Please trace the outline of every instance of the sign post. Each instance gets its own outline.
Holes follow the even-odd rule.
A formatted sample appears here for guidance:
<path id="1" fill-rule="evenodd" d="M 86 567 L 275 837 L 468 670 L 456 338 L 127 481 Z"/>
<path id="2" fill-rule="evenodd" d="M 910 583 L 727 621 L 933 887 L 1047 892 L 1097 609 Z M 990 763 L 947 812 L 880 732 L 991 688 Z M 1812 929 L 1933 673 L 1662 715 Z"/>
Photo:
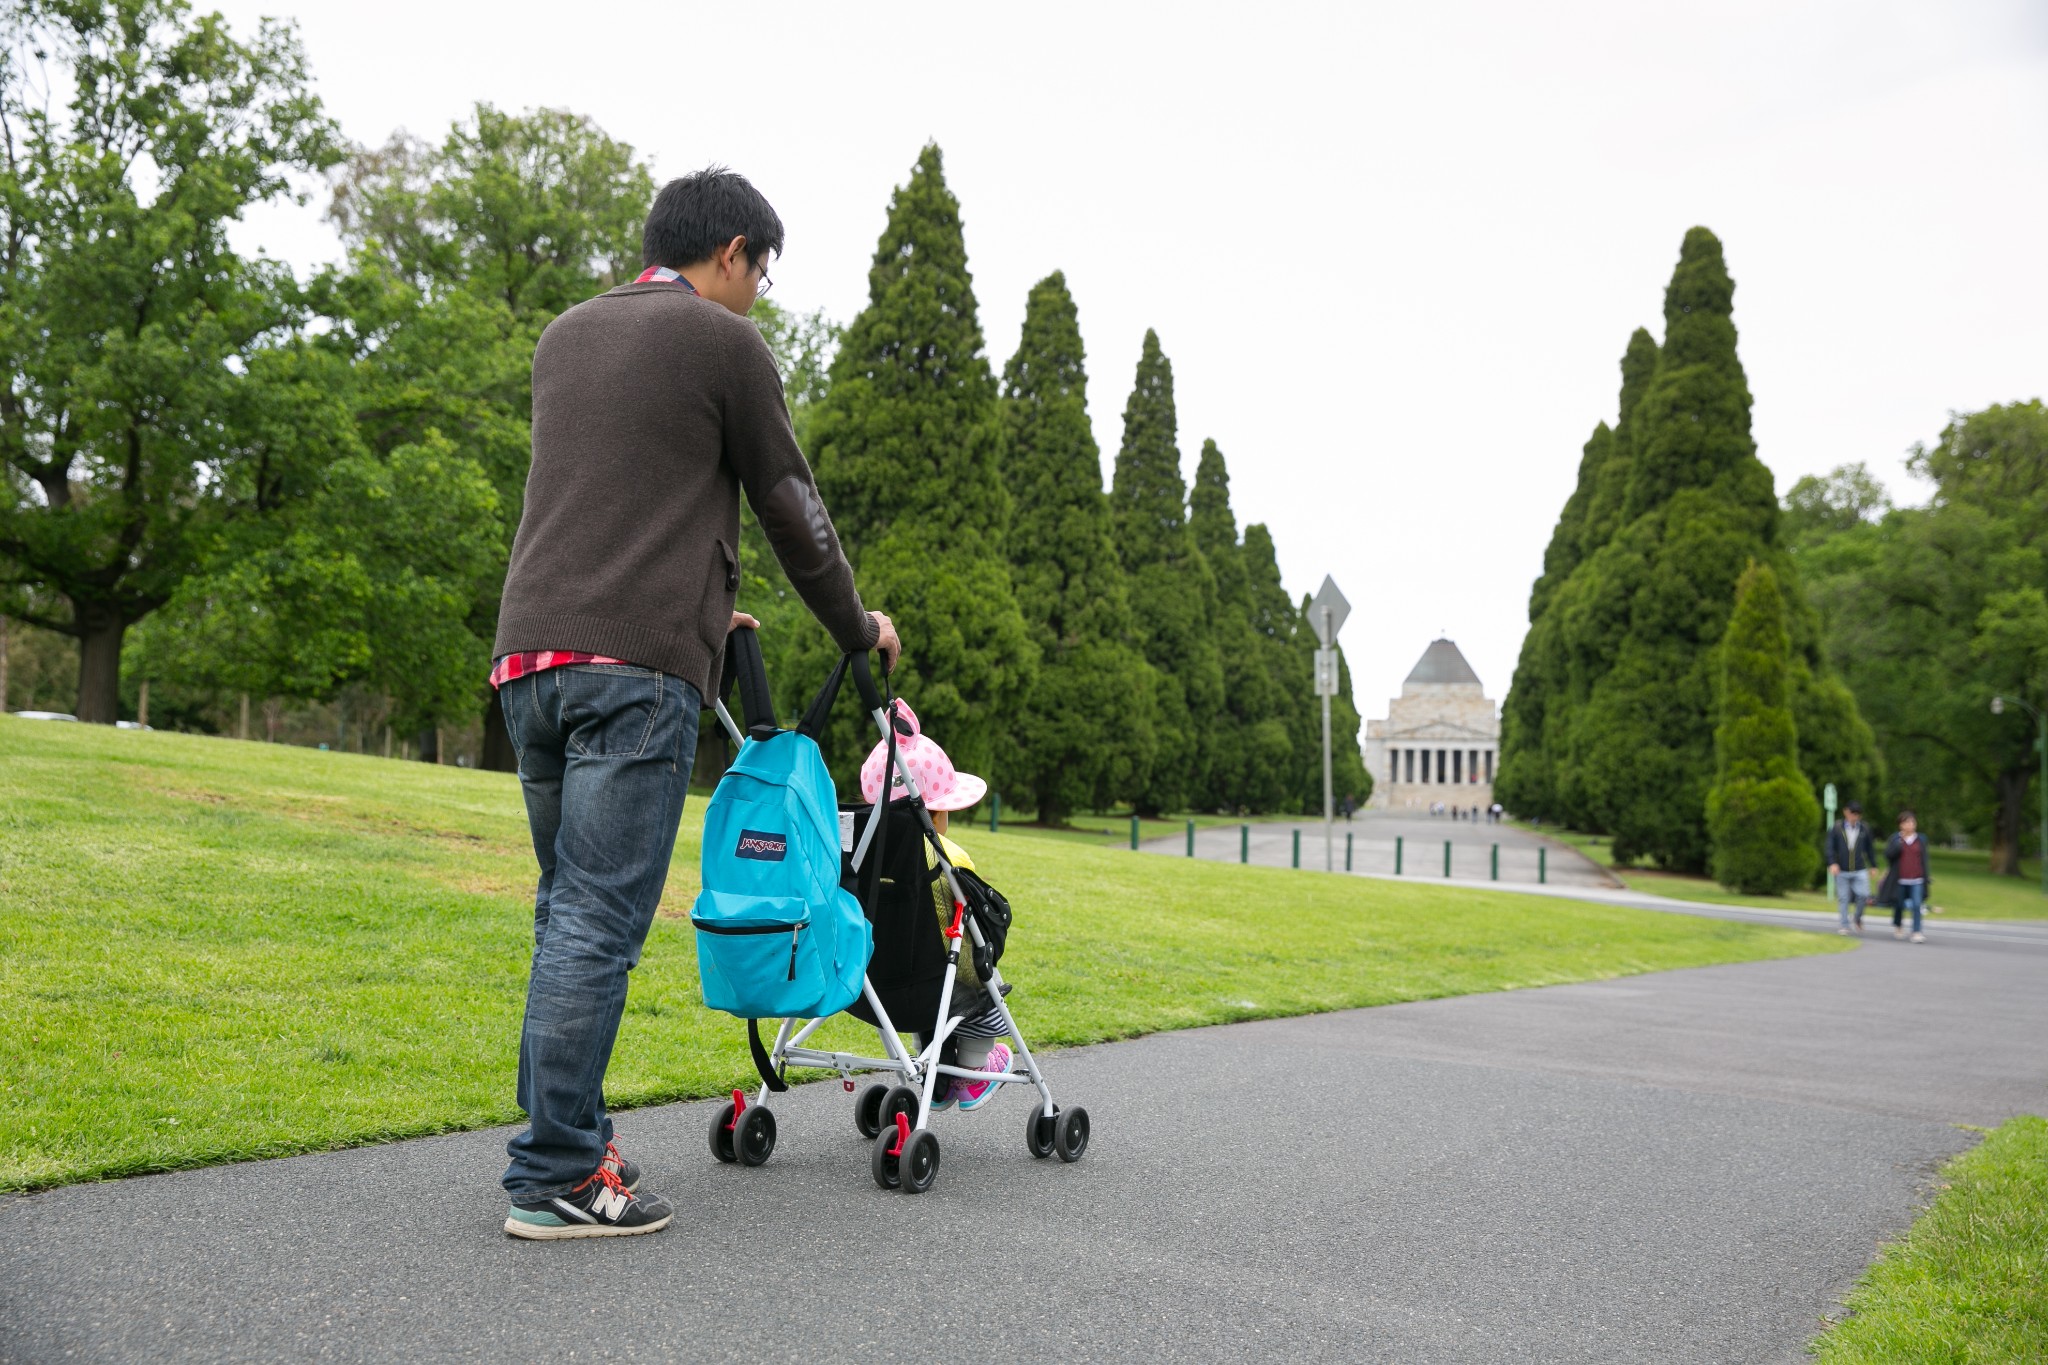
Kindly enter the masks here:
<path id="1" fill-rule="evenodd" d="M 1837 789 L 1831 782 L 1824 785 L 1823 800 L 1825 812 L 1825 832 L 1832 832 L 1837 806 Z M 1835 876 L 1830 872 L 1827 876 L 1827 895 L 1831 905 L 1835 900 Z"/>
<path id="2" fill-rule="evenodd" d="M 1330 576 L 1326 576 L 1309 609 L 1310 620 L 1321 644 L 1315 655 L 1316 690 L 1321 701 L 1323 748 L 1323 812 L 1326 852 L 1326 871 L 1334 871 L 1334 853 L 1332 768 L 1331 701 L 1338 687 L 1338 669 L 1334 642 L 1349 613 L 1350 605 Z"/>

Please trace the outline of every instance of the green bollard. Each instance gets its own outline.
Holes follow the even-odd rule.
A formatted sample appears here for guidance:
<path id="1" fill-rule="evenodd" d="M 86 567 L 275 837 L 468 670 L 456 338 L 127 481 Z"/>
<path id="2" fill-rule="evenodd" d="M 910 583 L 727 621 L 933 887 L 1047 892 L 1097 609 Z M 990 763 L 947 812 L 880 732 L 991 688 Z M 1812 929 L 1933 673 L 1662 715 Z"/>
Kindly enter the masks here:
<path id="1" fill-rule="evenodd" d="M 1187 823 L 1187 856 L 1192 859 L 1195 855 L 1195 823 L 1191 818 Z"/>
<path id="2" fill-rule="evenodd" d="M 989 833 L 994 834 L 999 832 L 1000 800 L 999 794 L 992 794 L 989 821 Z"/>
<path id="3" fill-rule="evenodd" d="M 1298 827 L 1293 832 L 1293 843 L 1292 866 L 1297 870 L 1300 866 L 1300 844 L 1301 834 Z"/>
<path id="4" fill-rule="evenodd" d="M 1398 876 L 1402 873 L 1404 839 L 1398 835 L 1396 840 L 1394 873 Z"/>
<path id="5" fill-rule="evenodd" d="M 1345 871 L 1349 874 L 1353 869 L 1353 840 L 1354 836 L 1352 832 L 1347 831 L 1346 840 Z"/>
<path id="6" fill-rule="evenodd" d="M 1452 842 L 1447 839 L 1444 846 L 1444 877 L 1449 878 L 1452 874 Z"/>
<path id="7" fill-rule="evenodd" d="M 1130 845 L 1132 851 L 1138 851 L 1140 838 L 1140 821 L 1138 816 L 1134 814 L 1131 820 Z"/>
<path id="8" fill-rule="evenodd" d="M 1547 848 L 1539 845 L 1539 884 L 1547 884 Z"/>
<path id="9" fill-rule="evenodd" d="M 1241 827 L 1240 858 L 1241 864 L 1248 864 L 1249 858 L 1249 825 L 1244 823 Z"/>
<path id="10" fill-rule="evenodd" d="M 1491 850 L 1491 881 L 1499 881 L 1499 844 L 1494 843 Z"/>

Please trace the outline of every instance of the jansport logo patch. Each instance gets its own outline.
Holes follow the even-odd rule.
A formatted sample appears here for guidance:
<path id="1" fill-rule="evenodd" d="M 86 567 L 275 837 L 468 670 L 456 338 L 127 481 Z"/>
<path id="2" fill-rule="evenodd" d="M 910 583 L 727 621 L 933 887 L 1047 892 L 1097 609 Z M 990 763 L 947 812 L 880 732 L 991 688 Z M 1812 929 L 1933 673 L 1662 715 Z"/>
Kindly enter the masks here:
<path id="1" fill-rule="evenodd" d="M 787 839 L 784 834 L 766 833 L 743 829 L 735 851 L 736 857 L 766 861 L 782 861 L 786 857 Z"/>

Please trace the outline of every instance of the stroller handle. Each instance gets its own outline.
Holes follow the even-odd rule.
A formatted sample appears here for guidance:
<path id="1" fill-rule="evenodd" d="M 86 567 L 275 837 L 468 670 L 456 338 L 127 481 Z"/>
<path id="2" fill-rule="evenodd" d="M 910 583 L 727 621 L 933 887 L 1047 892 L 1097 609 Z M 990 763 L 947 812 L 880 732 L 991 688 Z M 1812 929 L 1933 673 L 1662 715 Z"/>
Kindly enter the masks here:
<path id="1" fill-rule="evenodd" d="M 885 702 L 874 678 L 866 651 L 858 651 L 848 655 L 855 684 L 863 705 L 870 714 L 884 710 Z"/>

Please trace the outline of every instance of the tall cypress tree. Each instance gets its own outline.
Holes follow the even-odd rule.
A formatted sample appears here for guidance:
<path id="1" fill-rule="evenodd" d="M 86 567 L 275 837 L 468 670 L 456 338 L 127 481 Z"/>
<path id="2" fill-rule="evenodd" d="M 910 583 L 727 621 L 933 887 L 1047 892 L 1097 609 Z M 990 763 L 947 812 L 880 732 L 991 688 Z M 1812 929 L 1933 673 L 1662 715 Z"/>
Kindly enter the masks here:
<path id="1" fill-rule="evenodd" d="M 1014 755 L 1003 771 L 1007 791 L 1036 810 L 1040 823 L 1058 823 L 1077 807 L 1101 808 L 1133 800 L 1146 781 L 1154 749 L 1154 673 L 1138 649 L 1123 566 L 1118 559 L 1097 447 L 1086 410 L 1086 374 L 1077 310 L 1062 273 L 1054 272 L 1029 292 L 1020 347 L 1005 368 L 1003 408 L 1009 435 L 1005 474 L 1015 505 L 1010 541 L 1016 598 L 1041 652 L 1040 670 L 1016 717 Z"/>
<path id="2" fill-rule="evenodd" d="M 1612 833 L 1618 859 L 1646 856 L 1671 869 L 1705 871 L 1711 854 L 1705 798 L 1712 781 L 1718 651 L 1738 579 L 1752 558 L 1770 564 L 1785 603 L 1796 659 L 1791 669 L 1795 714 L 1809 708 L 1834 751 L 1830 771 L 1874 765 L 1874 755 L 1840 685 L 1828 678 L 1818 652 L 1817 620 L 1803 602 L 1789 559 L 1775 544 L 1777 512 L 1770 474 L 1756 457 L 1749 426 L 1750 395 L 1736 351 L 1731 282 L 1714 234 L 1698 227 L 1687 233 L 1665 301 L 1666 336 L 1653 376 L 1631 413 L 1621 527 L 1557 588 L 1532 646 L 1549 658 L 1553 684 L 1543 702 L 1542 750 L 1555 777 L 1552 800 L 1572 823 Z M 1520 802 L 1518 762 L 1531 739 L 1520 721 L 1504 739 L 1504 777 Z"/>
<path id="3" fill-rule="evenodd" d="M 1186 519 L 1186 488 L 1181 475 L 1171 364 L 1161 350 L 1156 333 L 1148 329 L 1125 413 L 1123 440 L 1115 466 L 1111 498 L 1120 553 L 1127 573 L 1141 647 L 1158 675 L 1158 746 L 1155 761 L 1137 804 L 1149 813 L 1183 808 L 1203 792 L 1205 756 L 1223 705 L 1222 666 L 1204 607 L 1214 599 L 1214 578 L 1191 536 Z"/>
<path id="4" fill-rule="evenodd" d="M 956 199 L 946 186 L 939 147 L 924 147 L 906 184 L 896 190 L 869 275 L 870 303 L 847 328 L 810 430 L 817 479 L 868 603 L 894 617 L 906 647 L 896 684 L 959 766 L 999 781 L 1011 715 L 1033 680 L 1037 654 L 1016 601 L 1005 551 L 1012 504 L 1000 472 L 1005 433 L 995 381 L 985 357 Z M 841 771 L 858 764 L 865 751 L 860 728 L 832 747 Z"/>
<path id="5" fill-rule="evenodd" d="M 1200 804 L 1207 807 L 1243 811 L 1278 809 L 1290 787 L 1289 739 L 1282 715 L 1283 701 L 1253 629 L 1250 581 L 1231 503 L 1226 462 L 1214 440 L 1205 440 L 1189 498 L 1189 527 L 1196 546 L 1211 569 L 1215 584 L 1215 603 L 1208 616 L 1219 654 L 1224 687 L 1222 723 L 1209 734 L 1206 790 Z"/>
<path id="6" fill-rule="evenodd" d="M 1572 696 L 1574 676 L 1563 645 L 1559 615 L 1552 610 L 1555 596 L 1583 562 L 1612 538 L 1627 485 L 1634 412 L 1654 370 L 1659 349 L 1646 330 L 1637 328 L 1619 364 L 1622 376 L 1616 426 L 1600 422 L 1584 448 L 1577 483 L 1545 552 L 1544 571 L 1530 594 L 1529 626 L 1502 714 L 1502 765 L 1494 790 L 1507 807 L 1528 816 L 1576 823 L 1585 820 L 1582 785 L 1570 770 L 1559 771 L 1562 727 L 1584 695 Z"/>
<path id="7" fill-rule="evenodd" d="M 1313 699 L 1313 657 L 1303 654 L 1299 636 L 1304 627 L 1301 614 L 1282 584 L 1270 528 L 1257 522 L 1244 527 L 1241 555 L 1246 574 L 1249 615 L 1257 656 L 1262 665 L 1273 701 L 1271 713 L 1259 723 L 1259 747 L 1270 765 L 1260 769 L 1260 784 L 1249 804 L 1256 810 L 1285 811 L 1301 810 L 1301 773 L 1311 758 L 1320 765 L 1319 711 L 1313 730 L 1308 724 L 1308 709 Z"/>
<path id="8" fill-rule="evenodd" d="M 1805 884 L 1816 867 L 1815 831 L 1822 817 L 1810 783 L 1799 770 L 1796 728 L 1791 706 L 1790 647 L 1783 596 L 1770 566 L 1752 561 L 1737 583 L 1734 604 L 1721 646 L 1720 722 L 1715 734 L 1717 779 L 1707 798 L 1707 824 L 1713 840 L 1712 866 L 1715 878 L 1729 888 L 1752 894 L 1776 894 Z"/>

